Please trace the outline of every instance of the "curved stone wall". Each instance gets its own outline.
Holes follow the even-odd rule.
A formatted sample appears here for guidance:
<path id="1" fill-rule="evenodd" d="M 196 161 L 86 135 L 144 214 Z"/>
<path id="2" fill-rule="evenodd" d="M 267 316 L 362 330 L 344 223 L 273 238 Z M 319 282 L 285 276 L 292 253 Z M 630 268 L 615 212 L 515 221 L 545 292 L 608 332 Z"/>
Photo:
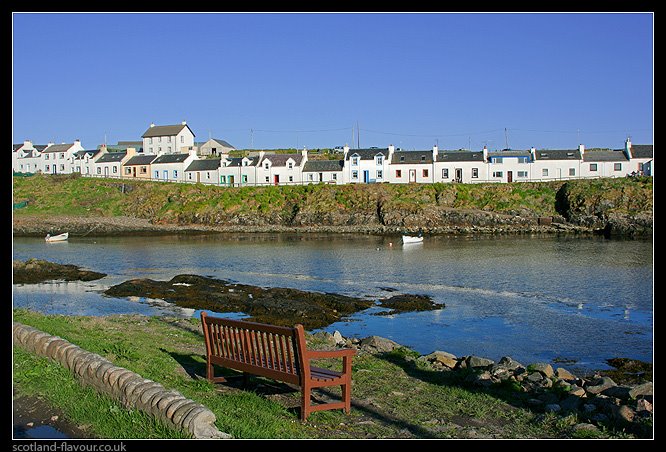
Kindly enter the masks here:
<path id="1" fill-rule="evenodd" d="M 138 409 L 156 418 L 166 425 L 189 433 L 195 438 L 232 438 L 229 434 L 221 432 L 214 425 L 216 418 L 213 412 L 199 403 L 186 398 L 177 391 L 168 390 L 158 383 L 144 378 L 129 370 L 115 365 L 101 356 L 87 351 L 61 338 L 41 331 L 33 327 L 13 322 L 13 336 L 14 344 L 40 356 L 45 356 L 59 363 L 71 371 L 83 385 L 91 386 L 129 408 Z"/>

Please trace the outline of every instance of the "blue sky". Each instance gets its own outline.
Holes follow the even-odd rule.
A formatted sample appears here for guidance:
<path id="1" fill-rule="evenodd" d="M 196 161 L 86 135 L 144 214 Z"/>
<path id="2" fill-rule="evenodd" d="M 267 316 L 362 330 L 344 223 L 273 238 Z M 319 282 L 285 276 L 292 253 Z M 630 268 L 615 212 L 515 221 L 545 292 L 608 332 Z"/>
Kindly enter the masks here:
<path id="1" fill-rule="evenodd" d="M 654 16 L 650 13 L 349 13 L 223 13 L 217 14 L 19 13 L 13 14 L 13 144 L 30 138 L 35 144 L 70 142 L 78 138 L 85 148 L 94 148 L 105 141 L 139 140 L 151 122 L 162 126 L 186 120 L 200 142 L 212 137 L 224 139 L 237 148 L 270 149 L 292 147 L 313 149 L 342 145 L 387 147 L 390 143 L 407 150 L 470 148 L 511 149 L 570 149 L 578 146 L 620 148 L 628 135 L 635 144 L 653 144 L 654 84 Z"/>

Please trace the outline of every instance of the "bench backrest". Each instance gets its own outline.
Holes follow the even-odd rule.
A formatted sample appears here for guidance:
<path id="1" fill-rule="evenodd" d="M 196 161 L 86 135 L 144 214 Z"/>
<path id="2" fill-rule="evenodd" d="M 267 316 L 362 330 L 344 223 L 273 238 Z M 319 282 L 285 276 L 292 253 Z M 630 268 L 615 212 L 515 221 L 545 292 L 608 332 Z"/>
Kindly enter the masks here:
<path id="1" fill-rule="evenodd" d="M 206 349 L 207 357 L 211 362 L 220 366 L 267 377 L 288 383 L 301 384 L 302 370 L 305 363 L 303 359 L 303 352 L 305 345 L 303 326 L 297 325 L 293 328 L 276 326 L 239 320 L 235 320 L 209 316 L 202 312 L 201 317 Z"/>

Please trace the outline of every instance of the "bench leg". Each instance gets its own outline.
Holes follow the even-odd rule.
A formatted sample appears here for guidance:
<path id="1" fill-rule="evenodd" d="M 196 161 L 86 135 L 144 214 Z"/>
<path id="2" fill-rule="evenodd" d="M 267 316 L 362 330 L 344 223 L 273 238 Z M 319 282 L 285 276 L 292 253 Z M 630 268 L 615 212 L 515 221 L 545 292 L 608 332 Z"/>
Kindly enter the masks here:
<path id="1" fill-rule="evenodd" d="M 311 390 L 308 386 L 304 386 L 301 391 L 301 421 L 304 422 L 306 421 L 309 414 L 310 403 L 311 395 Z"/>
<path id="2" fill-rule="evenodd" d="M 214 371 L 213 364 L 209 362 L 207 364 L 206 372 L 206 376 L 208 380 L 214 383 L 223 383 L 227 380 L 223 377 L 215 377 L 214 375 Z"/>
<path id="3" fill-rule="evenodd" d="M 343 384 L 342 386 L 341 384 L 342 394 L 342 401 L 344 402 L 345 406 L 344 411 L 346 414 L 350 414 L 351 408 L 351 384 Z"/>

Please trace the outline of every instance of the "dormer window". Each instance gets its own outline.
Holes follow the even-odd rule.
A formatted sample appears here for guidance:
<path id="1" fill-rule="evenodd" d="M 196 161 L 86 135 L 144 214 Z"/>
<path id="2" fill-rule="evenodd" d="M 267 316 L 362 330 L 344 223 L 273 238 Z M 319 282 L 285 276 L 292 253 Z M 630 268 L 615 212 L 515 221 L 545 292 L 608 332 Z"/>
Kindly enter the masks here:
<path id="1" fill-rule="evenodd" d="M 356 155 L 355 155 L 351 157 L 351 164 L 354 165 L 358 165 L 359 163 L 359 157 Z"/>
<path id="2" fill-rule="evenodd" d="M 405 158 L 404 156 L 400 156 L 400 162 L 404 162 Z"/>
<path id="3" fill-rule="evenodd" d="M 425 162 L 426 158 L 426 157 L 425 155 L 421 155 L 421 161 L 424 162 Z"/>
<path id="4" fill-rule="evenodd" d="M 289 161 L 288 164 L 288 169 L 293 169 L 293 163 L 294 163 L 293 161 Z"/>
<path id="5" fill-rule="evenodd" d="M 378 165 L 382 165 L 383 163 L 383 155 L 377 155 L 375 159 L 376 159 L 376 164 Z"/>
<path id="6" fill-rule="evenodd" d="M 267 171 L 268 170 L 270 165 L 269 164 L 268 160 L 266 163 L 265 161 L 264 167 Z"/>

